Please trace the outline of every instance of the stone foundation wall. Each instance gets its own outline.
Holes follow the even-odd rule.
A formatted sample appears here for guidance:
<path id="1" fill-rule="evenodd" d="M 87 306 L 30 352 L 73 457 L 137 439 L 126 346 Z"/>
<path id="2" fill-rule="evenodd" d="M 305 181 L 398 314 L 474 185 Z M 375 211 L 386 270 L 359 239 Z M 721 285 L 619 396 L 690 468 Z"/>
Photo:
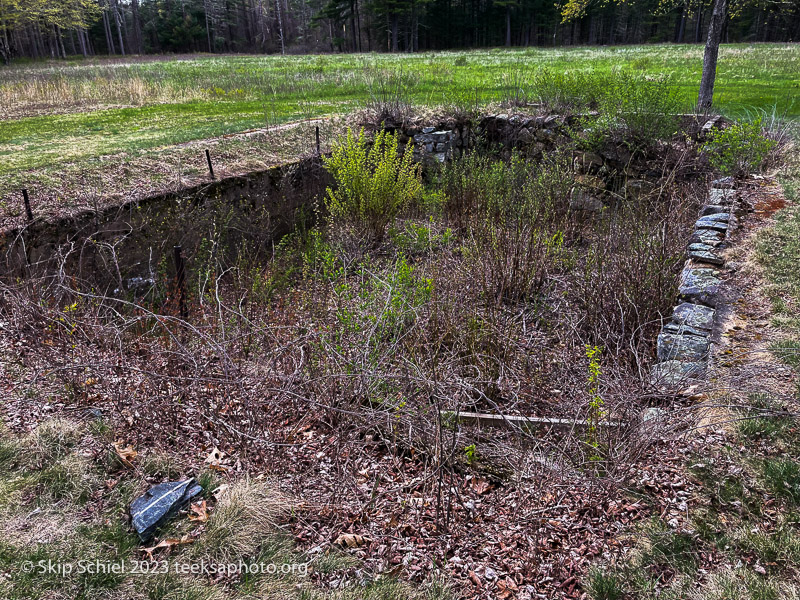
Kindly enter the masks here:
<path id="1" fill-rule="evenodd" d="M 718 293 L 722 281 L 720 268 L 724 266 L 721 250 L 725 248 L 731 233 L 737 225 L 736 213 L 739 206 L 739 198 L 735 189 L 735 181 L 730 177 L 713 182 L 707 201 L 702 209 L 687 247 L 688 259 L 681 273 L 678 299 L 679 303 L 674 309 L 670 320 L 664 324 L 657 341 L 657 362 L 651 370 L 651 382 L 662 390 L 673 390 L 696 381 L 704 375 L 712 346 L 712 332 L 717 313 Z"/>
<path id="2" fill-rule="evenodd" d="M 321 196 L 331 179 L 316 156 L 242 176 L 235 176 L 181 190 L 131 201 L 100 210 L 83 212 L 69 217 L 49 220 L 35 220 L 22 228 L 0 232 L 0 276 L 25 277 L 56 272 L 64 263 L 72 274 L 97 274 L 109 262 L 104 255 L 112 245 L 123 279 L 149 277 L 150 265 L 157 264 L 162 256 L 171 256 L 172 245 L 182 245 L 188 257 L 212 228 L 211 222 L 217 220 L 231 244 L 244 239 L 242 232 L 252 230 L 257 237 L 247 242 L 264 244 L 294 230 L 299 212 L 313 213 L 313 200 Z"/>

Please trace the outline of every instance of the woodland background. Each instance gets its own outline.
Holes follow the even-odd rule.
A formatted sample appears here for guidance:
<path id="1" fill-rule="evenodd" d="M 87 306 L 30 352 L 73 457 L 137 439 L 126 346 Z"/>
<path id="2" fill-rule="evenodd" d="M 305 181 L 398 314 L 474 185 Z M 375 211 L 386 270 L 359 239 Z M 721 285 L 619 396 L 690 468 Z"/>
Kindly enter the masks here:
<path id="1" fill-rule="evenodd" d="M 570 0 L 560 3 L 549 0 L 57 0 L 0 0 L 0 57 L 5 63 L 16 57 L 53 58 L 75 56 L 205 52 L 224 53 L 398 52 L 502 46 L 543 46 L 705 42 L 712 9 L 712 0 L 631 0 L 620 2 Z M 796 0 L 740 0 L 732 4 L 724 26 L 722 42 L 780 42 L 800 39 L 800 3 Z"/>

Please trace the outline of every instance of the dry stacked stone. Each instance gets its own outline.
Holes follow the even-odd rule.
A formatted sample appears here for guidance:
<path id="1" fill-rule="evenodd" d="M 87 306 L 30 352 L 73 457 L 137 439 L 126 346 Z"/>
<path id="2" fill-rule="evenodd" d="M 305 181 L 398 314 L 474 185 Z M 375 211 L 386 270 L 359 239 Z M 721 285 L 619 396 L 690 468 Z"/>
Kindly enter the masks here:
<path id="1" fill-rule="evenodd" d="M 673 389 L 696 380 L 704 374 L 712 344 L 711 335 L 716 314 L 721 277 L 720 267 L 724 266 L 724 260 L 721 253 L 736 222 L 734 211 L 736 199 L 735 181 L 732 177 L 713 181 L 708 198 L 699 215 L 687 248 L 688 259 L 680 276 L 679 303 L 674 309 L 671 318 L 663 327 L 657 341 L 657 361 L 651 372 L 652 383 L 661 388 Z"/>

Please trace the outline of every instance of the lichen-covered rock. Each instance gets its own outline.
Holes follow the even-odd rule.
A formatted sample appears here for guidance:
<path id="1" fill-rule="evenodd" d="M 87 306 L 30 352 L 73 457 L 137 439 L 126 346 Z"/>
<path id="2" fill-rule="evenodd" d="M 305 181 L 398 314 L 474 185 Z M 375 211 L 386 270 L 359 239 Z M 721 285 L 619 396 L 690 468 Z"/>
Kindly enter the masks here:
<path id="1" fill-rule="evenodd" d="M 602 201 L 598 198 L 585 190 L 575 186 L 571 191 L 570 198 L 569 208 L 574 211 L 600 212 L 604 206 Z"/>
<path id="2" fill-rule="evenodd" d="M 693 242 L 688 245 L 687 249 L 691 252 L 692 251 L 698 252 L 705 251 L 710 252 L 715 251 L 715 246 L 714 246 L 700 242 Z"/>
<path id="3" fill-rule="evenodd" d="M 721 222 L 728 223 L 731 218 L 731 214 L 726 211 L 708 214 L 700 218 L 702 220 L 714 222 Z"/>
<path id="4" fill-rule="evenodd" d="M 663 332 L 658 336 L 657 343 L 657 357 L 660 362 L 675 360 L 685 362 L 696 362 L 704 360 L 707 356 L 710 348 L 710 343 L 707 338 L 694 335 Z"/>
<path id="5" fill-rule="evenodd" d="M 696 221 L 695 226 L 696 229 L 710 229 L 718 231 L 725 232 L 728 230 L 730 217 L 729 213 L 718 213 L 714 214 L 708 215 L 702 217 Z"/>
<path id="6" fill-rule="evenodd" d="M 641 179 L 632 179 L 627 181 L 624 188 L 625 195 L 632 198 L 636 198 L 649 193 L 654 189 L 654 185 L 649 181 Z"/>
<path id="7" fill-rule="evenodd" d="M 714 269 L 708 268 L 696 268 L 686 267 L 682 273 L 679 288 L 679 297 L 690 302 L 700 303 L 710 306 L 716 306 L 717 295 L 721 281 L 718 276 L 719 272 Z"/>
<path id="8" fill-rule="evenodd" d="M 712 188 L 709 192 L 708 204 L 718 204 L 729 205 L 733 201 L 734 193 L 732 189 L 722 189 Z"/>
<path id="9" fill-rule="evenodd" d="M 683 362 L 675 360 L 671 360 L 655 364 L 651 371 L 651 383 L 659 387 L 673 388 L 673 387 L 685 385 L 693 379 L 701 377 L 705 370 L 705 364 L 700 362 Z"/>
<path id="10" fill-rule="evenodd" d="M 726 212 L 726 208 L 724 205 L 716 204 L 707 204 L 702 208 L 700 216 L 702 217 L 715 214 L 722 213 Z"/>
<path id="11" fill-rule="evenodd" d="M 714 308 L 696 304 L 686 303 L 682 303 L 674 308 L 672 316 L 673 322 L 686 325 L 695 328 L 709 331 L 712 329 L 715 312 Z"/>
<path id="12" fill-rule="evenodd" d="M 690 239 L 690 244 L 698 243 L 713 247 L 716 247 L 722 244 L 725 240 L 725 233 L 716 230 L 706 229 L 697 229 L 692 235 Z"/>
<path id="13" fill-rule="evenodd" d="M 712 251 L 706 250 L 694 250 L 690 249 L 688 253 L 689 258 L 695 261 L 709 264 L 717 266 L 720 266 L 724 264 L 724 259 Z M 695 246 L 703 244 L 692 244 Z"/>
<path id="14" fill-rule="evenodd" d="M 710 335 L 710 331 L 693 327 L 684 323 L 668 322 L 662 327 L 662 332 L 678 335 L 691 335 L 699 337 L 707 337 Z"/>
<path id="15" fill-rule="evenodd" d="M 517 135 L 517 141 L 518 143 L 526 145 L 530 143 L 534 140 L 534 134 L 530 129 L 524 128 L 519 131 Z"/>
<path id="16" fill-rule="evenodd" d="M 583 164 L 584 167 L 603 167 L 603 161 L 602 157 L 598 154 L 590 152 L 584 152 L 579 159 Z"/>

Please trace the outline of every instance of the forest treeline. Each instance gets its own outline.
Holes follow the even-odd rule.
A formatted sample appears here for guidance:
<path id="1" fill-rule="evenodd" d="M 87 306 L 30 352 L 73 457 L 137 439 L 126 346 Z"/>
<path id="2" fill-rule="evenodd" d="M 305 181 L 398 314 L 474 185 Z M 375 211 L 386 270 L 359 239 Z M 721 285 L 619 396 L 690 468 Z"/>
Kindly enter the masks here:
<path id="1" fill-rule="evenodd" d="M 584 0 L 577 11 L 574 0 L 558 3 L 551 0 L 0 0 L 0 56 L 6 63 L 15 57 L 48 57 L 200 52 L 223 53 L 301 53 L 314 52 L 413 51 L 502 46 L 548 46 L 588 44 L 693 43 L 705 42 L 714 0 L 630 0 L 618 2 Z M 724 25 L 723 42 L 794 41 L 800 39 L 800 0 L 739 0 L 732 5 Z"/>

